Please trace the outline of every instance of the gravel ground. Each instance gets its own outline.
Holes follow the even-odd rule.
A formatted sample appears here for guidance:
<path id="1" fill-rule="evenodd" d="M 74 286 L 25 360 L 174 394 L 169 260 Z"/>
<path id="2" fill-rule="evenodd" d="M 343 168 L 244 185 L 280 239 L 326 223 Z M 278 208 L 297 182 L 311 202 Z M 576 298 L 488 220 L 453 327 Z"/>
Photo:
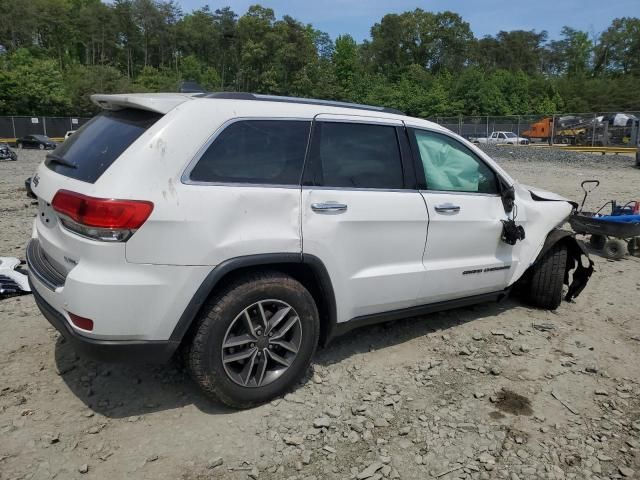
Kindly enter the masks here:
<path id="1" fill-rule="evenodd" d="M 634 165 L 635 160 L 633 155 L 621 154 L 617 155 L 611 154 L 604 155 L 600 153 L 587 153 L 564 150 L 557 148 L 551 148 L 544 146 L 501 146 L 484 144 L 478 146 L 493 158 L 504 162 L 515 161 L 521 162 L 525 161 L 539 163 L 552 163 L 558 165 L 569 165 L 592 166 L 601 169 L 613 169 L 622 168 Z"/>
<path id="2" fill-rule="evenodd" d="M 357 330 L 318 352 L 307 378 L 291 393 L 264 406 L 238 413 L 205 399 L 177 364 L 166 367 L 120 366 L 100 364 L 78 358 L 43 318 L 29 295 L 0 300 L 0 320 L 5 328 L 0 336 L 0 479 L 88 478 L 211 479 L 459 479 L 601 479 L 640 478 L 640 327 L 637 313 L 640 288 L 640 258 L 629 257 L 613 263 L 594 255 L 597 270 L 583 294 L 572 304 L 565 303 L 554 313 L 531 309 L 513 299 Z M 513 149 L 527 153 L 526 158 L 502 160 L 507 170 L 521 181 L 579 199 L 579 181 L 590 177 L 602 180 L 593 204 L 609 198 L 637 198 L 640 171 L 609 157 L 589 161 L 556 161 L 552 151 L 547 162 L 533 162 L 528 149 Z M 23 182 L 43 156 L 38 152 L 23 152 L 17 162 L 0 163 L 0 255 L 22 256 L 35 211 L 34 203 L 24 195 Z"/>

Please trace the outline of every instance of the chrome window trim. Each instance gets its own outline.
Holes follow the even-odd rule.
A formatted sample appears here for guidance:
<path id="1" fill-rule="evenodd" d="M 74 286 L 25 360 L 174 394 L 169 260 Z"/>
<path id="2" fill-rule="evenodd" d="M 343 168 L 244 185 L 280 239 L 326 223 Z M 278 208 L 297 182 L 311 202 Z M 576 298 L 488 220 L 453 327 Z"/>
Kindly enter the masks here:
<path id="1" fill-rule="evenodd" d="M 492 197 L 501 198 L 501 194 L 497 193 L 469 192 L 463 191 L 434 190 L 424 189 L 426 190 L 421 189 L 418 191 L 422 194 L 449 194 L 458 195 L 475 196 Z"/>
<path id="2" fill-rule="evenodd" d="M 309 123 L 309 137 L 311 134 L 311 130 L 313 121 L 312 117 L 305 118 L 301 117 L 272 117 L 253 116 L 249 117 L 237 117 L 227 120 L 220 125 L 197 152 L 187 165 L 182 174 L 180 180 L 182 184 L 200 186 L 236 186 L 259 187 L 282 188 L 300 188 L 299 182 L 297 185 L 282 185 L 265 183 L 235 182 L 211 182 L 190 180 L 190 176 L 192 171 L 210 146 L 221 134 L 226 128 L 235 123 L 243 121 L 304 121 Z M 304 168 L 304 159 L 303 161 L 303 170 Z M 307 142 L 308 145 L 309 138 L 308 137 Z"/>
<path id="3" fill-rule="evenodd" d="M 320 186 L 311 186 L 307 185 L 302 187 L 302 191 L 320 190 L 327 191 L 331 190 L 336 191 L 351 191 L 374 192 L 379 192 L 402 193 L 421 193 L 415 189 L 396 189 L 374 188 L 350 187 L 342 187 Z"/>
<path id="4" fill-rule="evenodd" d="M 404 123 L 402 120 L 363 115 L 347 114 L 323 113 L 318 113 L 313 118 L 314 122 L 321 123 L 351 123 L 378 126 L 403 127 Z M 322 116 L 328 116 L 325 118 Z"/>

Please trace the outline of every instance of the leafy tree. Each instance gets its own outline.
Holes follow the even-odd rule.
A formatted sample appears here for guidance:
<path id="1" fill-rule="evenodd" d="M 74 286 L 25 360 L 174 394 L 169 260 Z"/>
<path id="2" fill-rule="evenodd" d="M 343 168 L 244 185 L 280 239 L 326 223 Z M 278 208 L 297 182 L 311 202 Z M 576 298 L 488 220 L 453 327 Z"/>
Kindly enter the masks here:
<path id="1" fill-rule="evenodd" d="M 640 18 L 616 18 L 600 36 L 593 37 L 566 25 L 559 38 L 548 42 L 546 31 L 507 30 L 479 39 L 473 38 L 470 25 L 454 12 L 431 12 L 420 9 L 385 15 L 371 27 L 371 39 L 360 44 L 347 34 L 333 40 L 326 34 L 287 15 L 277 18 L 271 8 L 254 4 L 240 17 L 229 7 L 213 10 L 207 6 L 184 13 L 176 0 L 0 0 L 0 11 L 11 21 L 0 22 L 0 114 L 39 114 L 90 113 L 95 110 L 88 97 L 94 92 L 145 91 L 174 91 L 180 80 L 195 80 L 208 90 L 231 90 L 318 97 L 392 106 L 418 116 L 428 116 L 545 113 L 570 110 L 640 110 Z"/>

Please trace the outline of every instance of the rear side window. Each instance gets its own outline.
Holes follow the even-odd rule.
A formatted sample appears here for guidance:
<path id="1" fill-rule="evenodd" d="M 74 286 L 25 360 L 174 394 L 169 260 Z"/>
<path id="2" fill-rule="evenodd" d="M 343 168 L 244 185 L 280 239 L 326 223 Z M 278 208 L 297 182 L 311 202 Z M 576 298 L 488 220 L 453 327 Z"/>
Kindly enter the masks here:
<path id="1" fill-rule="evenodd" d="M 308 141 L 310 126 L 310 121 L 282 120 L 243 120 L 232 123 L 223 130 L 206 150 L 189 174 L 189 179 L 194 182 L 239 183 L 285 185 L 299 185 Z"/>
<path id="2" fill-rule="evenodd" d="M 314 184 L 321 186 L 352 188 L 368 188 L 399 189 L 403 188 L 403 174 L 399 147 L 395 127 L 382 125 L 332 122 L 318 122 L 314 128 L 313 143 L 311 156 L 314 167 Z"/>
<path id="3" fill-rule="evenodd" d="M 83 126 L 52 153 L 48 155 L 45 164 L 52 170 L 62 175 L 90 183 L 94 183 L 128 147 L 163 115 L 157 113 L 134 109 L 126 109 L 118 111 L 106 111 L 95 117 Z"/>

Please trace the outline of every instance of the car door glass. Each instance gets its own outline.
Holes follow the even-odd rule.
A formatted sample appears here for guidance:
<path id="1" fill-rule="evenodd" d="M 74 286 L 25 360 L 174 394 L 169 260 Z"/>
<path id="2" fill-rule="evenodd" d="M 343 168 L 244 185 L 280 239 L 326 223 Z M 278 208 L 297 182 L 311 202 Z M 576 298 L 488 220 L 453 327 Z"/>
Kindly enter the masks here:
<path id="1" fill-rule="evenodd" d="M 428 131 L 414 129 L 413 132 L 424 171 L 426 186 L 428 190 L 496 194 L 498 191 L 496 174 L 481 160 L 474 155 L 467 147 L 449 136 Z"/>
<path id="2" fill-rule="evenodd" d="M 315 168 L 314 184 L 321 186 L 356 188 L 402 189 L 404 185 L 401 159 L 396 130 L 394 126 L 355 123 L 319 121 L 315 123 L 311 153 L 311 160 Z"/>
<path id="3" fill-rule="evenodd" d="M 499 138 L 501 139 L 505 139 L 505 137 L 506 139 L 505 134 L 501 133 L 500 135 L 499 133 Z"/>
<path id="4" fill-rule="evenodd" d="M 190 172 L 189 177 L 191 181 L 204 182 L 239 183 L 283 185 L 299 185 L 310 129 L 310 121 L 284 120 L 241 120 L 233 123 L 225 128 L 207 149 Z"/>

